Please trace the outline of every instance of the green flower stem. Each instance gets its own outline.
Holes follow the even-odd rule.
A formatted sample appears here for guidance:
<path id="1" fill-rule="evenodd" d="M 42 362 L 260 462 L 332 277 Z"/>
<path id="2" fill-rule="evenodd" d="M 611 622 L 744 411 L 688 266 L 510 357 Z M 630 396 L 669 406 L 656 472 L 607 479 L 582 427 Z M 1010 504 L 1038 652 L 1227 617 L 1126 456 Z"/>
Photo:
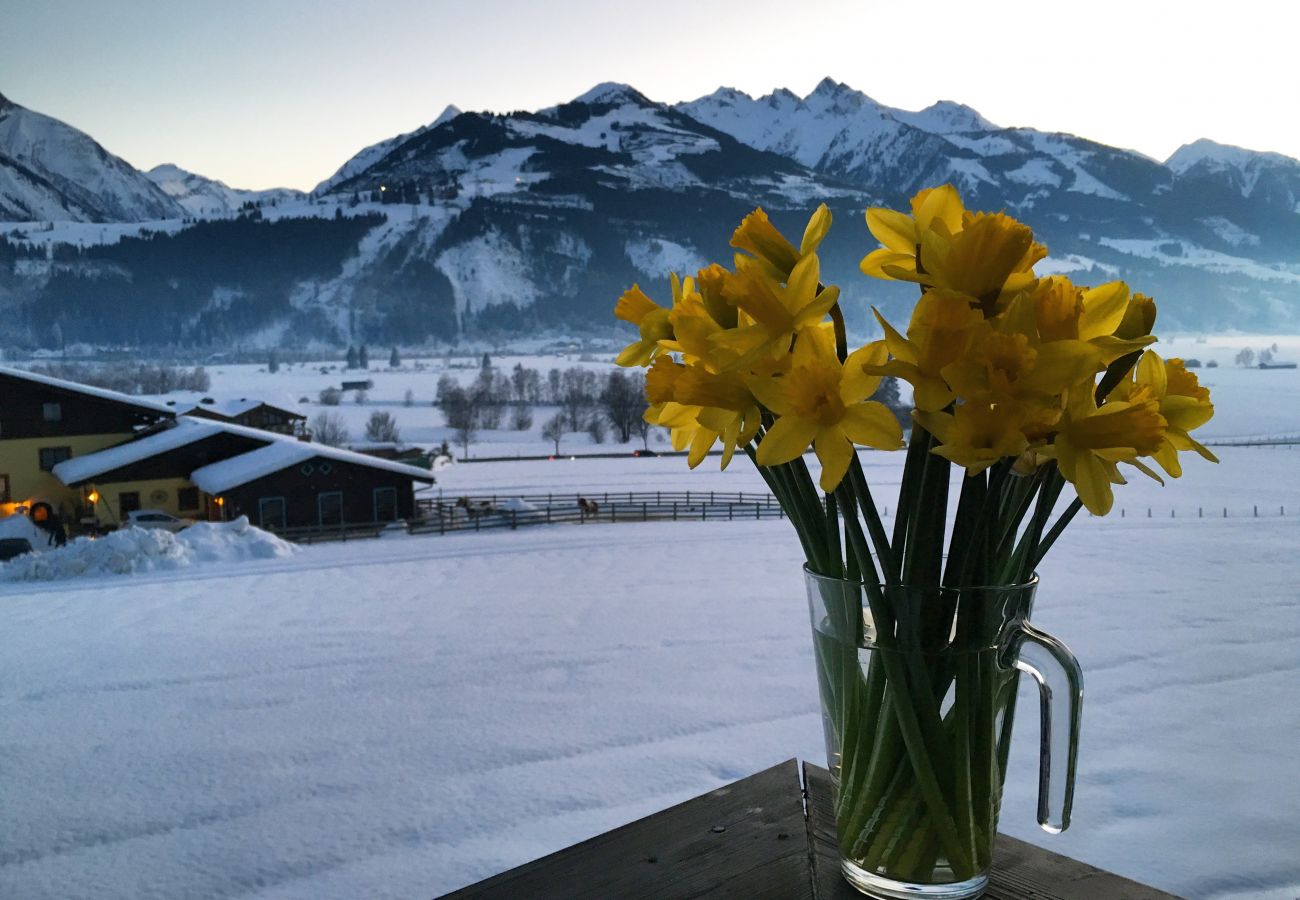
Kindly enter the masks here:
<path id="1" fill-rule="evenodd" d="M 1034 568 L 1036 568 L 1067 526 L 1082 508 L 1082 501 L 1076 497 L 1070 504 L 1040 543 L 1034 555 Z"/>

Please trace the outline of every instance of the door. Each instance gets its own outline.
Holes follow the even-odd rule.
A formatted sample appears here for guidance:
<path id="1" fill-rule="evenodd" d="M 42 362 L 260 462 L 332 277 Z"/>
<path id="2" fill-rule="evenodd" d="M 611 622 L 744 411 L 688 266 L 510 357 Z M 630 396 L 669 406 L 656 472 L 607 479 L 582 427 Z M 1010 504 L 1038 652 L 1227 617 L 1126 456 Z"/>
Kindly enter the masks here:
<path id="1" fill-rule="evenodd" d="M 318 495 L 318 506 L 319 524 L 323 527 L 343 525 L 343 496 L 341 492 L 327 492 Z"/>
<path id="2" fill-rule="evenodd" d="M 118 513 L 119 523 L 126 523 L 130 513 L 141 508 L 140 497 L 139 492 L 123 492 L 118 495 L 119 503 L 119 508 Z"/>
<path id="3" fill-rule="evenodd" d="M 396 488 L 391 487 L 375 488 L 373 493 L 374 513 L 375 522 L 391 522 L 396 521 L 398 517 Z"/>
<path id="4" fill-rule="evenodd" d="M 268 530 L 283 530 L 286 526 L 286 505 L 284 497 L 272 497 L 268 498 L 259 498 L 258 503 L 258 509 L 259 527 Z"/>

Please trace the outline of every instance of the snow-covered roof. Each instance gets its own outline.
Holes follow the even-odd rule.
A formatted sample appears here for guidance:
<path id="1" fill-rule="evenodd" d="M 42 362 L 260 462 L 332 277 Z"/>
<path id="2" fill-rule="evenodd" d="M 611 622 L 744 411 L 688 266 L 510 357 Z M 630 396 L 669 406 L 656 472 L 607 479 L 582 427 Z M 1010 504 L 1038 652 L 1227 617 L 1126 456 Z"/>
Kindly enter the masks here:
<path id="1" fill-rule="evenodd" d="M 216 395 L 205 392 L 174 392 L 165 396 L 166 406 L 178 414 L 185 414 L 197 411 L 206 411 L 229 418 L 237 417 L 261 406 L 267 406 L 297 416 L 305 416 L 295 410 L 295 404 L 286 396 L 256 396 Z"/>
<path id="2" fill-rule="evenodd" d="M 183 417 L 172 426 L 161 431 L 83 456 L 72 458 L 56 464 L 51 472 L 66 485 L 71 486 L 82 483 L 99 475 L 187 445 L 227 430 L 224 423 Z"/>
<path id="3" fill-rule="evenodd" d="M 434 475 L 428 470 L 312 442 L 304 442 L 286 438 L 276 441 L 265 447 L 203 467 L 193 472 L 191 476 L 192 482 L 207 494 L 216 495 L 315 458 L 322 458 L 389 471 L 417 480 L 434 482 Z"/>
<path id="4" fill-rule="evenodd" d="M 96 398 L 132 406 L 167 415 L 174 415 L 176 411 L 162 403 L 143 399 L 119 392 L 35 373 L 22 369 L 0 366 L 0 374 Z"/>

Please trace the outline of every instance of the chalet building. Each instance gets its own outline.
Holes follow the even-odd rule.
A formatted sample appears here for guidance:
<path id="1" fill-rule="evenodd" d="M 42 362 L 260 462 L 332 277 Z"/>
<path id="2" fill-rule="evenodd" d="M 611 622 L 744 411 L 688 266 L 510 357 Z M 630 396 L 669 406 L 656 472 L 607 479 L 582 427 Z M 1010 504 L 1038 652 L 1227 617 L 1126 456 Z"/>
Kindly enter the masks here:
<path id="1" fill-rule="evenodd" d="M 209 501 L 189 479 L 195 469 L 263 447 L 280 438 L 275 434 L 216 421 L 182 416 L 173 423 L 150 430 L 127 442 L 58 464 L 52 473 L 68 487 L 81 490 L 85 499 L 85 515 L 93 517 L 95 526 L 122 525 L 131 511 L 139 509 L 158 509 L 181 518 L 216 519 Z"/>
<path id="2" fill-rule="evenodd" d="M 415 516 L 415 483 L 431 484 L 436 480 L 430 471 L 349 451 L 312 443 L 280 440 L 268 446 L 195 471 L 190 477 L 203 492 L 218 499 L 221 518 L 228 519 L 241 515 L 267 530 L 304 527 L 328 527 L 377 522 L 391 522 Z"/>
<path id="3" fill-rule="evenodd" d="M 139 432 L 172 420 L 176 414 L 164 404 L 12 368 L 0 367 L 0 515 L 9 515 L 23 508 L 39 523 L 56 514 L 69 524 L 75 522 L 84 515 L 85 497 L 80 489 L 66 485 L 52 472 L 61 462 L 82 457 L 134 438 Z"/>
<path id="4" fill-rule="evenodd" d="M 301 415 L 263 402 L 222 408 L 219 415 L 178 415 L 175 406 L 0 366 L 0 516 L 26 510 L 38 524 L 58 515 L 70 530 L 119 526 L 136 509 L 159 509 L 182 518 L 224 520 L 247 514 L 253 522 L 270 528 L 316 527 L 393 521 L 413 516 L 415 486 L 436 480 L 427 469 L 309 442 L 295 435 Z M 291 429 L 286 433 L 236 423 L 238 417 Z"/>
<path id="5" fill-rule="evenodd" d="M 81 488 L 99 524 L 121 525 L 133 508 L 156 508 L 180 517 L 222 521 L 245 515 L 255 524 L 273 530 L 387 522 L 413 517 L 415 483 L 433 483 L 435 477 L 427 470 L 262 430 L 184 415 L 175 422 L 113 447 L 57 465 L 54 474 L 69 487 Z"/>
<path id="6" fill-rule="evenodd" d="M 172 407 L 177 414 L 210 419 L 297 437 L 306 436 L 307 417 L 292 409 L 253 398 L 216 398 L 205 396 L 196 401 L 168 401 L 168 406 Z"/>

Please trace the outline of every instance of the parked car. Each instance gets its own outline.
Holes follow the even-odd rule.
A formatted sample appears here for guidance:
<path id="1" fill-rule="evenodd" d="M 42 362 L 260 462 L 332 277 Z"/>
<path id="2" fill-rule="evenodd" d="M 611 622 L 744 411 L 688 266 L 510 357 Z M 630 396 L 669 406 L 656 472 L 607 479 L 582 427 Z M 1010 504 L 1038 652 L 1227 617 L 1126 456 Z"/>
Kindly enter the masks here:
<path id="1" fill-rule="evenodd" d="M 32 552 L 33 548 L 30 542 L 24 538 L 7 538 L 5 539 L 0 539 L 0 562 L 5 562 L 24 554 Z"/>
<path id="2" fill-rule="evenodd" d="M 638 449 L 633 451 L 632 455 L 635 457 L 656 457 L 660 454 L 652 450 L 646 449 Z"/>
<path id="3" fill-rule="evenodd" d="M 194 520 L 176 517 L 162 511 L 154 509 L 144 509 L 129 512 L 126 525 L 135 527 L 160 529 L 175 532 L 180 531 L 194 524 Z"/>

